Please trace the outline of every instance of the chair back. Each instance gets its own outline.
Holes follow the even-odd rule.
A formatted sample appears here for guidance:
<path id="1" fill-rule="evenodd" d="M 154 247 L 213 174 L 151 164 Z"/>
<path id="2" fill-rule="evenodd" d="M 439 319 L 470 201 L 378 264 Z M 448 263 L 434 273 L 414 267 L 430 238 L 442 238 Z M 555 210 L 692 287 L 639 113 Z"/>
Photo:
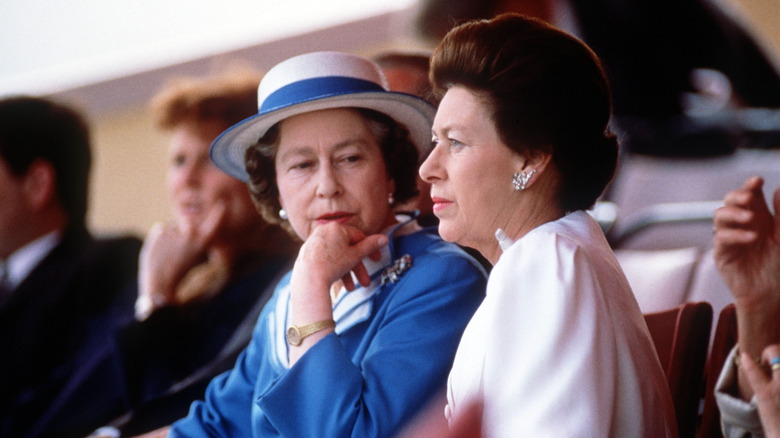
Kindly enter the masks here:
<path id="1" fill-rule="evenodd" d="M 701 256 L 701 251 L 694 247 L 658 250 L 637 250 L 615 249 L 614 253 L 630 285 L 642 313 L 646 314 L 674 308 L 687 301 L 686 297 L 693 279 L 693 275 Z"/>
<path id="2" fill-rule="evenodd" d="M 701 421 L 696 434 L 697 438 L 723 438 L 720 422 L 720 413 L 714 395 L 714 388 L 727 357 L 731 350 L 737 342 L 737 331 L 736 310 L 734 304 L 729 304 L 720 311 L 706 368 L 704 402 Z"/>
<path id="3" fill-rule="evenodd" d="M 685 303 L 675 308 L 664 311 L 644 314 L 647 325 L 666 376 L 674 404 L 678 425 L 678 434 L 680 438 L 688 438 L 694 436 L 698 422 L 698 410 L 703 388 L 705 363 L 708 349 L 712 317 L 712 309 L 708 302 L 698 302 L 696 303 Z"/>

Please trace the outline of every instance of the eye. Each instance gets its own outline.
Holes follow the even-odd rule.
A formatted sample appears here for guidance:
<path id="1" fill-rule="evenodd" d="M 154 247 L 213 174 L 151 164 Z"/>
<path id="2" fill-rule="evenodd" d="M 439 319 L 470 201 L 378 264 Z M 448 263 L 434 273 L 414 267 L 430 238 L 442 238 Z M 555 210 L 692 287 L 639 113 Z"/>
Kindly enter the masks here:
<path id="1" fill-rule="evenodd" d="M 347 164 L 353 164 L 358 162 L 362 160 L 363 158 L 362 154 L 356 153 L 350 153 L 339 157 L 337 160 L 338 163 Z"/>
<path id="2" fill-rule="evenodd" d="M 449 150 L 452 151 L 457 151 L 461 149 L 466 146 L 465 144 L 460 141 L 456 139 L 450 138 L 447 139 L 449 146 Z"/>
<path id="3" fill-rule="evenodd" d="M 295 162 L 290 165 L 289 170 L 293 171 L 298 170 L 304 170 L 309 168 L 313 166 L 313 162 L 311 161 L 297 161 L 299 162 Z"/>

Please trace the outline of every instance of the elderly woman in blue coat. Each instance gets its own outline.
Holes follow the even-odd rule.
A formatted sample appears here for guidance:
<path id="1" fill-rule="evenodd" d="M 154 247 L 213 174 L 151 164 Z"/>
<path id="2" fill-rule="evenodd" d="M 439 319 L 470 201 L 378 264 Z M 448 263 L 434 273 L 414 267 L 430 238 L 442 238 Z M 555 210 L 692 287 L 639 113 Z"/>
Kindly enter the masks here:
<path id="1" fill-rule="evenodd" d="M 486 282 L 483 268 L 456 246 L 442 241 L 434 230 L 419 228 L 413 219 L 396 216 L 392 206 L 415 196 L 418 158 L 428 148 L 434 108 L 418 97 L 387 91 L 382 73 L 374 63 L 352 54 L 320 52 L 293 57 L 269 70 L 259 87 L 259 114 L 225 131 L 212 146 L 212 159 L 223 171 L 247 182 L 260 212 L 270 222 L 280 223 L 304 241 L 291 272 L 281 281 L 259 319 L 251 342 L 232 370 L 212 380 L 203 400 L 193 404 L 188 417 L 172 425 L 171 436 L 340 437 L 393 436 L 444 384 L 463 329 L 483 298 Z"/>

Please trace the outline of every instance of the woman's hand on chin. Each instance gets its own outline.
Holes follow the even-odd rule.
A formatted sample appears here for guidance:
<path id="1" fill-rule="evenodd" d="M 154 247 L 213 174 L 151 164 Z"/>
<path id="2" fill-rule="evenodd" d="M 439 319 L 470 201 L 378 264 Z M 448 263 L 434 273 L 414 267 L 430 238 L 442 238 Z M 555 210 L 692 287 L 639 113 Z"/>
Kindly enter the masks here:
<path id="1" fill-rule="evenodd" d="M 349 273 L 353 272 L 360 283 L 364 285 L 370 285 L 370 278 L 361 260 L 368 255 L 377 261 L 381 256 L 378 249 L 387 244 L 387 237 L 381 234 L 366 235 L 355 227 L 334 223 L 329 223 L 316 228 L 303 244 L 300 250 L 294 266 L 290 286 L 292 310 L 290 324 L 300 326 L 333 319 L 330 292 L 331 285 L 341 278 L 347 290 L 354 290 L 355 286 Z M 290 365 L 294 364 L 310 348 L 320 340 L 332 332 L 332 328 L 315 333 L 305 338 L 300 346 L 291 346 L 289 354 Z"/>
<path id="2" fill-rule="evenodd" d="M 355 227 L 334 223 L 329 223 L 316 228 L 304 243 L 300 249 L 293 273 L 293 283 L 298 278 L 305 281 L 307 285 L 323 286 L 327 289 L 340 278 L 348 290 L 354 290 L 356 286 L 349 274 L 353 272 L 358 280 L 363 285 L 370 285 L 370 278 L 361 260 L 368 256 L 377 261 L 381 257 L 379 250 L 387 244 L 387 237 L 382 234 L 375 234 L 367 235 Z"/>

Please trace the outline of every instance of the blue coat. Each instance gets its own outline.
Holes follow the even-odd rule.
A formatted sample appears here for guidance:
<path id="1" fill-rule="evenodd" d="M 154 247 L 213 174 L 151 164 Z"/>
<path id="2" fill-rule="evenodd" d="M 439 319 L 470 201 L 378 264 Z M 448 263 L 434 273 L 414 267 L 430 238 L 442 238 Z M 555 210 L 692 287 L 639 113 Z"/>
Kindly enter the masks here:
<path id="1" fill-rule="evenodd" d="M 375 437 L 392 436 L 430 400 L 431 396 L 444 387 L 462 332 L 484 296 L 486 276 L 481 266 L 455 245 L 443 242 L 432 229 L 390 239 L 390 260 L 394 261 L 407 254 L 413 259 L 411 268 L 401 271 L 397 278 L 377 287 L 365 301 L 370 310 L 362 316 L 355 317 L 362 309 L 346 313 L 341 319 L 335 310 L 337 330 L 318 342 L 290 368 L 280 362 L 278 351 L 286 349 L 278 322 L 280 310 L 286 308 L 288 276 L 282 280 L 258 320 L 251 343 L 241 355 L 233 369 L 215 378 L 208 387 L 204 401 L 194 402 L 188 417 L 174 424 L 170 436 L 337 437 Z"/>

